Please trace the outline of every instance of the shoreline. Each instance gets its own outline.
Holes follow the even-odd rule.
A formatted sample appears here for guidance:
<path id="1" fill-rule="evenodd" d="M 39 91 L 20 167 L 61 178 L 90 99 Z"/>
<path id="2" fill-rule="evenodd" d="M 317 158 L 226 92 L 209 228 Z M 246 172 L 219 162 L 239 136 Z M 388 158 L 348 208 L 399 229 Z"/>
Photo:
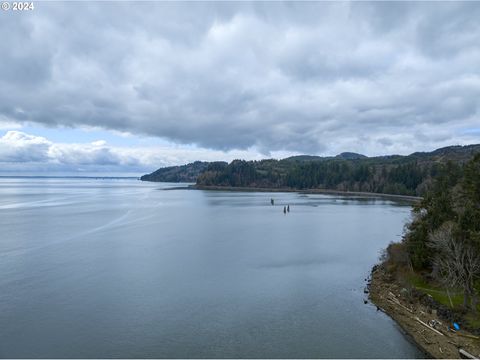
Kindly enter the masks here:
<path id="1" fill-rule="evenodd" d="M 380 264 L 373 267 L 369 284 L 369 300 L 381 311 L 388 315 L 417 346 L 423 352 L 428 356 L 435 359 L 459 359 L 463 358 L 460 353 L 460 349 L 478 358 L 480 355 L 480 340 L 464 330 L 456 332 L 448 330 L 448 320 L 439 318 L 437 311 L 419 298 L 409 295 L 407 290 L 400 285 Z M 442 323 L 433 328 L 427 324 L 433 319 Z"/>
<path id="2" fill-rule="evenodd" d="M 383 198 L 389 198 L 397 200 L 401 200 L 415 203 L 420 201 L 424 198 L 415 196 L 378 193 L 367 192 L 345 191 L 326 189 L 306 189 L 280 188 L 245 187 L 219 186 L 195 185 L 189 185 L 187 189 L 216 191 L 227 191 L 250 192 L 282 192 L 286 193 L 293 192 L 303 194 L 321 194 L 330 195 L 353 196 L 378 197 Z"/>

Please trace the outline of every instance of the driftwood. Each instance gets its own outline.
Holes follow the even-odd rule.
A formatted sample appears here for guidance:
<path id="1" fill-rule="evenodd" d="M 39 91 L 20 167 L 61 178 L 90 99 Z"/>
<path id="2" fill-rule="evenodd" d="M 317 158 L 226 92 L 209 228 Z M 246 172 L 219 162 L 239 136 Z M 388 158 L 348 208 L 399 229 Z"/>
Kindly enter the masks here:
<path id="1" fill-rule="evenodd" d="M 400 301 L 395 297 L 391 298 L 388 298 L 386 299 L 394 304 L 399 306 L 403 308 L 409 312 L 413 314 L 413 311 L 409 308 L 400 303 Z M 394 296 L 392 293 L 388 293 L 390 294 Z"/>
<path id="2" fill-rule="evenodd" d="M 469 353 L 463 349 L 459 349 L 460 356 L 463 358 L 470 359 L 477 359 L 479 358 Z"/>
<path id="3" fill-rule="evenodd" d="M 469 334 L 465 334 L 458 332 L 455 333 L 460 336 L 469 338 L 478 340 L 479 338 L 480 340 L 480 337 L 478 336 L 471 335 Z"/>
<path id="4" fill-rule="evenodd" d="M 428 324 L 424 322 L 417 317 L 415 317 L 415 321 L 416 320 L 423 325 L 432 331 L 442 336 L 446 336 L 444 334 L 428 325 Z"/>

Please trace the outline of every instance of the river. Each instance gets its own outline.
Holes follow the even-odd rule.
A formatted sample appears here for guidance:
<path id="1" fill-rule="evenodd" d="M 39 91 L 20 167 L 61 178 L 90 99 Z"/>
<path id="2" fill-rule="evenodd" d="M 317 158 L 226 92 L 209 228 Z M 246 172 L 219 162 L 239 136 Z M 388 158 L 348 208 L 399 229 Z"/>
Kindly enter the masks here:
<path id="1" fill-rule="evenodd" d="M 131 179 L 43 178 L 0 178 L 0 357 L 7 358 L 192 358 L 414 358 L 423 356 L 392 320 L 369 303 L 364 305 L 365 278 L 388 242 L 399 240 L 411 208 L 407 204 L 376 198 L 280 193 L 231 192 L 169 189 L 179 184 L 146 183 Z M 290 205 L 290 213 L 283 214 L 284 205 Z"/>

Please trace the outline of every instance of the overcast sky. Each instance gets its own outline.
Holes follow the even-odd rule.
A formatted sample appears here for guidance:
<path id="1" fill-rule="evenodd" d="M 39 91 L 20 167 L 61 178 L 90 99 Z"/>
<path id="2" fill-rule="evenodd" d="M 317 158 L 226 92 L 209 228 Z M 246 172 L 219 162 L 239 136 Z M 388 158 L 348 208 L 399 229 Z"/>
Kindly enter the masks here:
<path id="1" fill-rule="evenodd" d="M 162 166 L 200 160 L 255 159 L 303 154 L 334 155 L 347 150 L 372 155 L 429 151 L 446 145 L 480 143 L 480 2 L 372 2 L 237 3 L 229 2 L 196 3 L 150 2 L 37 2 L 32 12 L 0 11 L 0 172 L 31 172 L 69 171 L 94 172 L 146 172 Z"/>

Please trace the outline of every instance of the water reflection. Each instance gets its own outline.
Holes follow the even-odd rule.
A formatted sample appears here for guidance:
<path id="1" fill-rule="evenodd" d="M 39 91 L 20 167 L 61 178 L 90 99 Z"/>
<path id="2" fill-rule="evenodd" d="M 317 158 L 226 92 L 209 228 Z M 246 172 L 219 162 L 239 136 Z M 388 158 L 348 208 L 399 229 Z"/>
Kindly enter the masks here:
<path id="1" fill-rule="evenodd" d="M 0 334 L 2 338 L 1 357 L 187 358 L 191 357 L 226 358 L 288 358 L 351 357 L 408 358 L 421 356 L 417 349 L 406 340 L 391 320 L 363 302 L 364 279 L 378 256 L 378 251 L 397 237 L 409 212 L 409 207 L 386 199 L 291 193 L 248 193 L 183 190 L 159 191 L 174 186 L 129 180 L 61 179 L 0 179 L 0 275 Z M 290 204 L 291 212 L 283 215 L 283 206 Z M 269 203 L 275 197 L 275 207 Z"/>

